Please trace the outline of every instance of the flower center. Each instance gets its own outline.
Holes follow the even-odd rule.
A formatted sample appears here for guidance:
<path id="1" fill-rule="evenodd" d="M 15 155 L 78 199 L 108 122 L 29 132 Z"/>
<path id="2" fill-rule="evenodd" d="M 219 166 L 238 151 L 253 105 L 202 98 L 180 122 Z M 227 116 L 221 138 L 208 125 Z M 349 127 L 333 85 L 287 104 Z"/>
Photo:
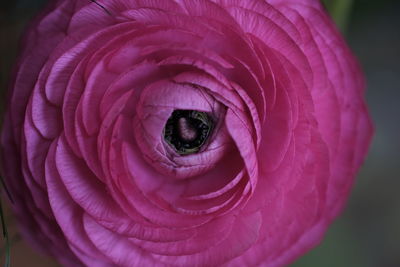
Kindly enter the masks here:
<path id="1" fill-rule="evenodd" d="M 164 128 L 164 139 L 170 146 L 174 148 L 176 152 L 182 155 L 197 153 L 205 143 L 210 134 L 213 124 L 213 123 L 210 117 L 207 113 L 193 110 L 175 110 L 169 118 Z"/>

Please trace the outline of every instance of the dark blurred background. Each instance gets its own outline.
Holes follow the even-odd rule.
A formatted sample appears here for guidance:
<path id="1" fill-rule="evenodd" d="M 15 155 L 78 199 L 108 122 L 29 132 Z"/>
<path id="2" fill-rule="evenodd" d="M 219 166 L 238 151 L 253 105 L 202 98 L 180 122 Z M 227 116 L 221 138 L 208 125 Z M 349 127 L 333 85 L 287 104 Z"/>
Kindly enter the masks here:
<path id="1" fill-rule="evenodd" d="M 400 0 L 355 0 L 346 32 L 346 37 L 354 52 L 358 57 L 366 73 L 368 85 L 366 98 L 376 127 L 376 131 L 369 155 L 360 173 L 346 209 L 331 227 L 321 245 L 296 262 L 292 267 L 400 267 L 400 65 Z M 1 1 L 0 8 L 0 90 L 1 112 L 4 108 L 4 98 L 9 72 L 17 51 L 17 43 L 25 24 L 46 1 L 42 0 Z M 43 267 L 50 266 L 55 267 L 59 265 L 47 257 L 39 255 L 20 239 L 11 215 L 7 212 L 6 217 L 11 236 L 12 246 L 11 257 L 12 267 L 38 266 Z M 2 248 L 0 261 L 4 259 L 4 248 Z"/>

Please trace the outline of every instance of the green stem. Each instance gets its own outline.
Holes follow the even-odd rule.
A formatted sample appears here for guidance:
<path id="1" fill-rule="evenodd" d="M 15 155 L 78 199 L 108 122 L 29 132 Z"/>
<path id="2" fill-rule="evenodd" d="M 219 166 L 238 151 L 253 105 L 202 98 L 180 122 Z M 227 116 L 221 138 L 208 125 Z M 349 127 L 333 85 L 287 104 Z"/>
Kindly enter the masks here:
<path id="1" fill-rule="evenodd" d="M 2 204 L 0 198 L 0 219 L 2 226 L 3 237 L 5 241 L 5 260 L 4 267 L 9 267 L 10 265 L 10 246 L 9 237 L 5 221 L 4 216 Z"/>

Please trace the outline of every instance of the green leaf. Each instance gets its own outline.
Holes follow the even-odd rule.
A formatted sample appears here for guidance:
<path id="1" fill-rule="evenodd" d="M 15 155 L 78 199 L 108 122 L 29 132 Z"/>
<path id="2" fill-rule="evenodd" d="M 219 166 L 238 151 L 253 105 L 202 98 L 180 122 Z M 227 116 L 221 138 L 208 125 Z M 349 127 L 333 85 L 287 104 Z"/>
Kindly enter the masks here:
<path id="1" fill-rule="evenodd" d="M 330 14 L 342 32 L 345 32 L 346 30 L 350 15 L 353 2 L 353 0 L 322 0 L 322 1 Z"/>
<path id="2" fill-rule="evenodd" d="M 5 242 L 5 260 L 4 267 L 10 267 L 10 242 L 6 224 L 5 222 L 2 204 L 1 199 L 0 200 L 0 218 L 2 226 L 3 237 Z"/>
<path id="3" fill-rule="evenodd" d="M 0 197 L 0 219 L 2 227 L 3 236 L 5 244 L 4 246 L 5 252 L 5 258 L 4 267 L 10 267 L 10 241 L 4 214 L 3 209 L 2 201 Z M 11 202 L 12 203 L 14 203 L 13 199 L 2 177 L 0 175 L 0 183 L 6 194 Z"/>

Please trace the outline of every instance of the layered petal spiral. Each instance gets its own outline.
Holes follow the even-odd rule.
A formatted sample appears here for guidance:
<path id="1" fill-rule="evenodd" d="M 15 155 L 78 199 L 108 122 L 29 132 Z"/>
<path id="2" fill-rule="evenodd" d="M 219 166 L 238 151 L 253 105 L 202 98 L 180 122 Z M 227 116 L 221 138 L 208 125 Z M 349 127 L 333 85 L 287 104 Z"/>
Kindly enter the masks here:
<path id="1" fill-rule="evenodd" d="M 15 202 L 13 207 L 25 237 L 66 266 L 284 266 L 318 244 L 328 226 L 343 208 L 357 172 L 366 154 L 372 133 L 372 128 L 364 100 L 364 82 L 360 67 L 318 0 L 111 0 L 107 1 L 53 0 L 27 29 L 11 86 L 1 140 L 4 178 Z"/>

